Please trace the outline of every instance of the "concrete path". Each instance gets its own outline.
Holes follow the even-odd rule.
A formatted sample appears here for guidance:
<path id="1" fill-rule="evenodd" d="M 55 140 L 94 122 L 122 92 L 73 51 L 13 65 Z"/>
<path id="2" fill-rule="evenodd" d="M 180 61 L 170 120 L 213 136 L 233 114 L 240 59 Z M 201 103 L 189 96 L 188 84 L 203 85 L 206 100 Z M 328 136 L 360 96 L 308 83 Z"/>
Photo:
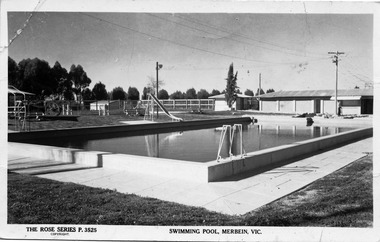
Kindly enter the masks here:
<path id="1" fill-rule="evenodd" d="M 39 177 L 47 178 L 64 182 L 72 182 L 93 187 L 113 189 L 123 193 L 133 193 L 141 196 L 157 198 L 163 200 L 170 201 L 192 206 L 199 206 L 210 210 L 232 215 L 237 214 L 244 214 L 289 194 L 337 170 L 366 155 L 367 152 L 372 152 L 373 138 L 368 138 L 336 149 L 324 152 L 260 174 L 251 176 L 237 176 L 224 181 L 208 183 L 195 183 L 155 176 L 151 176 L 110 169 L 98 168 L 86 169 L 77 165 L 71 164 L 71 171 L 60 170 L 54 167 L 53 173 L 43 172 Z M 49 166 L 49 161 L 36 161 L 30 158 L 9 156 L 8 160 L 9 168 L 15 172 L 28 173 L 28 169 L 34 174 L 38 174 L 36 166 Z M 51 163 L 51 167 L 62 165 Z M 16 164 L 17 158 L 20 165 Z M 22 162 L 24 167 L 20 167 Z M 34 163 L 28 168 L 31 163 Z"/>

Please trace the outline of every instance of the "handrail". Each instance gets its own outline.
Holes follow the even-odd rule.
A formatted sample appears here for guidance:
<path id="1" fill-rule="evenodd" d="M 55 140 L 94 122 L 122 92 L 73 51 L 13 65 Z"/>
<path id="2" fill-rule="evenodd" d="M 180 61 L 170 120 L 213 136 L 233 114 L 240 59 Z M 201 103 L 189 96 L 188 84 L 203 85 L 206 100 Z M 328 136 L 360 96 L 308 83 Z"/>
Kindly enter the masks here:
<path id="1" fill-rule="evenodd" d="M 244 147 L 242 135 L 242 124 L 234 124 L 233 126 L 229 125 L 223 125 L 219 143 L 218 151 L 216 160 L 219 162 L 222 158 L 220 154 L 225 138 L 227 132 L 229 131 L 229 133 L 228 137 L 230 142 L 229 143 L 229 157 L 232 161 L 233 158 L 239 156 L 232 153 L 232 148 L 234 140 L 235 132 L 237 129 L 240 134 L 240 158 L 243 158 L 246 154 Z"/>

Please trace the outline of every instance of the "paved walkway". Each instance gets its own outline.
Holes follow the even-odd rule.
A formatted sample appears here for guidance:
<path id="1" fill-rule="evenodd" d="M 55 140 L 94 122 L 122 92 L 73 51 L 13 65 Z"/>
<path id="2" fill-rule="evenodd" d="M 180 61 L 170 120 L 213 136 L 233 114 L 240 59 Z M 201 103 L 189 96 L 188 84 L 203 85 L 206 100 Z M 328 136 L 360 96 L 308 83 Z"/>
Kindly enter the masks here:
<path id="1" fill-rule="evenodd" d="M 226 214 L 244 214 L 291 193 L 337 170 L 366 155 L 366 152 L 372 152 L 373 138 L 368 138 L 341 147 L 336 149 L 324 152 L 266 172 L 248 177 L 237 176 L 224 181 L 208 183 L 195 183 L 155 176 L 150 176 L 122 171 L 100 168 L 81 167 L 74 164 L 69 165 L 60 163 L 53 163 L 49 161 L 37 161 L 28 157 L 17 157 L 17 155 L 8 155 L 8 161 L 9 169 L 21 173 L 31 173 L 41 177 L 66 182 L 72 182 L 93 187 L 113 189 L 123 193 L 132 193 L 142 196 L 151 197 L 192 206 L 198 206 Z"/>

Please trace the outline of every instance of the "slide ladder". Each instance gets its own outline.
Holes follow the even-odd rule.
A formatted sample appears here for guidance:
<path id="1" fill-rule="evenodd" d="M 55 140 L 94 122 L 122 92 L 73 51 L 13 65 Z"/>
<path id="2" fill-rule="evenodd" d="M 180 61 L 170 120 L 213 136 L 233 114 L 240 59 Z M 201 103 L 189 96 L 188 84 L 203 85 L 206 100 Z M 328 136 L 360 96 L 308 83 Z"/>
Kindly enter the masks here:
<path id="1" fill-rule="evenodd" d="M 232 147 L 234 143 L 234 140 L 235 132 L 239 132 L 240 144 L 240 153 L 237 157 L 243 158 L 246 154 L 243 143 L 242 132 L 242 124 L 234 124 L 233 126 L 229 125 L 223 125 L 221 134 L 220 139 L 217 157 L 217 161 L 219 162 L 222 158 L 220 154 L 222 149 L 222 148 L 226 135 L 229 135 L 227 136 L 229 143 L 228 142 L 229 146 L 228 152 L 229 150 L 229 156 L 231 160 L 233 159 L 234 155 L 232 152 Z"/>
<path id="2" fill-rule="evenodd" d="M 158 105 L 165 114 L 173 120 L 178 121 L 183 121 L 183 119 L 175 116 L 171 114 L 157 98 L 156 96 L 152 94 L 148 94 L 151 99 Z M 149 109 L 149 104 L 147 108 L 146 112 L 147 110 L 152 116 L 152 120 L 153 118 L 153 106 L 152 104 L 151 113 Z M 150 103 L 149 101 L 148 103 Z"/>

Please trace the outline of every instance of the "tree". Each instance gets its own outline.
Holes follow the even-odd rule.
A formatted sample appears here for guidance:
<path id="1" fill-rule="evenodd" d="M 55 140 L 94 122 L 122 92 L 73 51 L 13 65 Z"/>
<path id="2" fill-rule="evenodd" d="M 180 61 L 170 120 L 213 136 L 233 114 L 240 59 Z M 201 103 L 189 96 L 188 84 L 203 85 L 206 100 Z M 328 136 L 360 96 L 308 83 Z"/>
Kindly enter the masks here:
<path id="1" fill-rule="evenodd" d="M 169 95 L 170 99 L 184 99 L 185 97 L 185 93 L 182 92 L 178 90 L 177 91 L 171 94 L 170 93 L 170 97 Z"/>
<path id="2" fill-rule="evenodd" d="M 12 58 L 8 56 L 8 84 L 11 85 L 12 85 L 17 88 L 20 88 L 21 83 L 20 82 L 18 77 L 19 69 L 18 65 L 17 64 Z"/>
<path id="3" fill-rule="evenodd" d="M 359 86 L 356 85 L 354 88 L 355 89 L 360 89 Z"/>
<path id="4" fill-rule="evenodd" d="M 210 96 L 214 96 L 219 95 L 221 94 L 219 90 L 213 89 L 210 95 Z"/>
<path id="5" fill-rule="evenodd" d="M 276 92 L 275 91 L 275 90 L 271 88 L 267 90 L 266 93 Z"/>
<path id="6" fill-rule="evenodd" d="M 99 82 L 95 84 L 92 90 L 93 96 L 95 100 L 107 100 L 108 96 L 106 88 L 104 84 L 100 82 Z"/>
<path id="7" fill-rule="evenodd" d="M 246 91 L 244 93 L 245 95 L 250 96 L 254 96 L 254 94 L 252 90 L 248 89 L 246 89 Z"/>
<path id="8" fill-rule="evenodd" d="M 161 89 L 158 94 L 158 99 L 169 99 L 169 95 L 167 91 L 165 89 Z"/>
<path id="9" fill-rule="evenodd" d="M 147 86 L 147 87 L 149 90 L 151 94 L 156 94 L 157 86 L 157 82 L 156 78 L 152 77 L 153 76 L 148 76 L 148 81 L 149 79 Z M 164 85 L 164 81 L 159 79 L 158 82 L 158 88 L 160 88 Z"/>
<path id="10" fill-rule="evenodd" d="M 206 91 L 208 90 L 202 89 L 201 88 L 199 92 L 198 90 L 197 97 L 199 99 L 206 99 L 211 95 Z"/>
<path id="11" fill-rule="evenodd" d="M 74 98 L 73 92 L 72 83 L 70 80 L 66 79 L 60 79 L 62 80 L 58 83 L 57 92 L 61 97 L 61 99 L 68 100 L 73 100 Z"/>
<path id="12" fill-rule="evenodd" d="M 140 94 L 138 90 L 136 89 L 138 88 L 133 87 L 129 87 L 128 90 L 127 99 L 132 100 L 139 100 L 140 98 Z"/>
<path id="13" fill-rule="evenodd" d="M 256 96 L 260 95 L 265 94 L 264 90 L 260 88 L 258 88 L 256 93 L 255 96 Z"/>
<path id="14" fill-rule="evenodd" d="M 82 96 L 83 100 L 93 100 L 94 98 L 93 92 L 88 88 L 85 88 L 82 92 Z"/>
<path id="15" fill-rule="evenodd" d="M 58 95 L 60 95 L 61 99 L 70 100 L 74 99 L 73 98 L 73 91 L 72 84 L 71 80 L 68 80 L 68 73 L 66 69 L 62 67 L 58 61 L 56 61 L 55 64 L 51 70 L 53 79 L 58 83 L 57 92 Z"/>
<path id="16" fill-rule="evenodd" d="M 127 98 L 127 93 L 124 91 L 122 87 L 117 87 L 113 89 L 110 94 L 110 99 L 113 100 L 126 100 Z"/>
<path id="17" fill-rule="evenodd" d="M 196 99 L 197 97 L 196 90 L 193 88 L 191 88 L 187 90 L 185 96 L 186 99 Z"/>
<path id="18" fill-rule="evenodd" d="M 21 90 L 29 92 L 36 94 L 36 97 L 42 99 L 52 94 L 56 94 L 58 83 L 52 78 L 51 69 L 49 65 L 46 61 L 38 59 L 37 57 L 33 59 L 29 59 L 23 60 L 19 63 L 20 77 L 21 84 L 20 87 Z"/>
<path id="19" fill-rule="evenodd" d="M 70 69 L 69 76 L 69 81 L 70 79 L 73 83 L 74 87 L 73 89 L 77 97 L 81 95 L 84 88 L 88 87 L 91 82 L 91 80 L 92 79 L 88 78 L 87 73 L 86 73 L 81 65 L 78 65 L 76 66 L 73 64 Z M 79 98 L 79 99 L 81 103 L 81 98 Z"/>
<path id="20" fill-rule="evenodd" d="M 142 100 L 147 100 L 148 98 L 148 94 L 152 92 L 151 91 L 149 87 L 144 87 L 143 90 Z"/>
<path id="21" fill-rule="evenodd" d="M 226 79 L 227 80 L 225 97 L 227 104 L 230 107 L 230 109 L 236 100 L 238 86 L 237 88 L 237 76 L 238 72 L 234 75 L 233 63 L 232 62 L 229 68 L 228 75 Z"/>

